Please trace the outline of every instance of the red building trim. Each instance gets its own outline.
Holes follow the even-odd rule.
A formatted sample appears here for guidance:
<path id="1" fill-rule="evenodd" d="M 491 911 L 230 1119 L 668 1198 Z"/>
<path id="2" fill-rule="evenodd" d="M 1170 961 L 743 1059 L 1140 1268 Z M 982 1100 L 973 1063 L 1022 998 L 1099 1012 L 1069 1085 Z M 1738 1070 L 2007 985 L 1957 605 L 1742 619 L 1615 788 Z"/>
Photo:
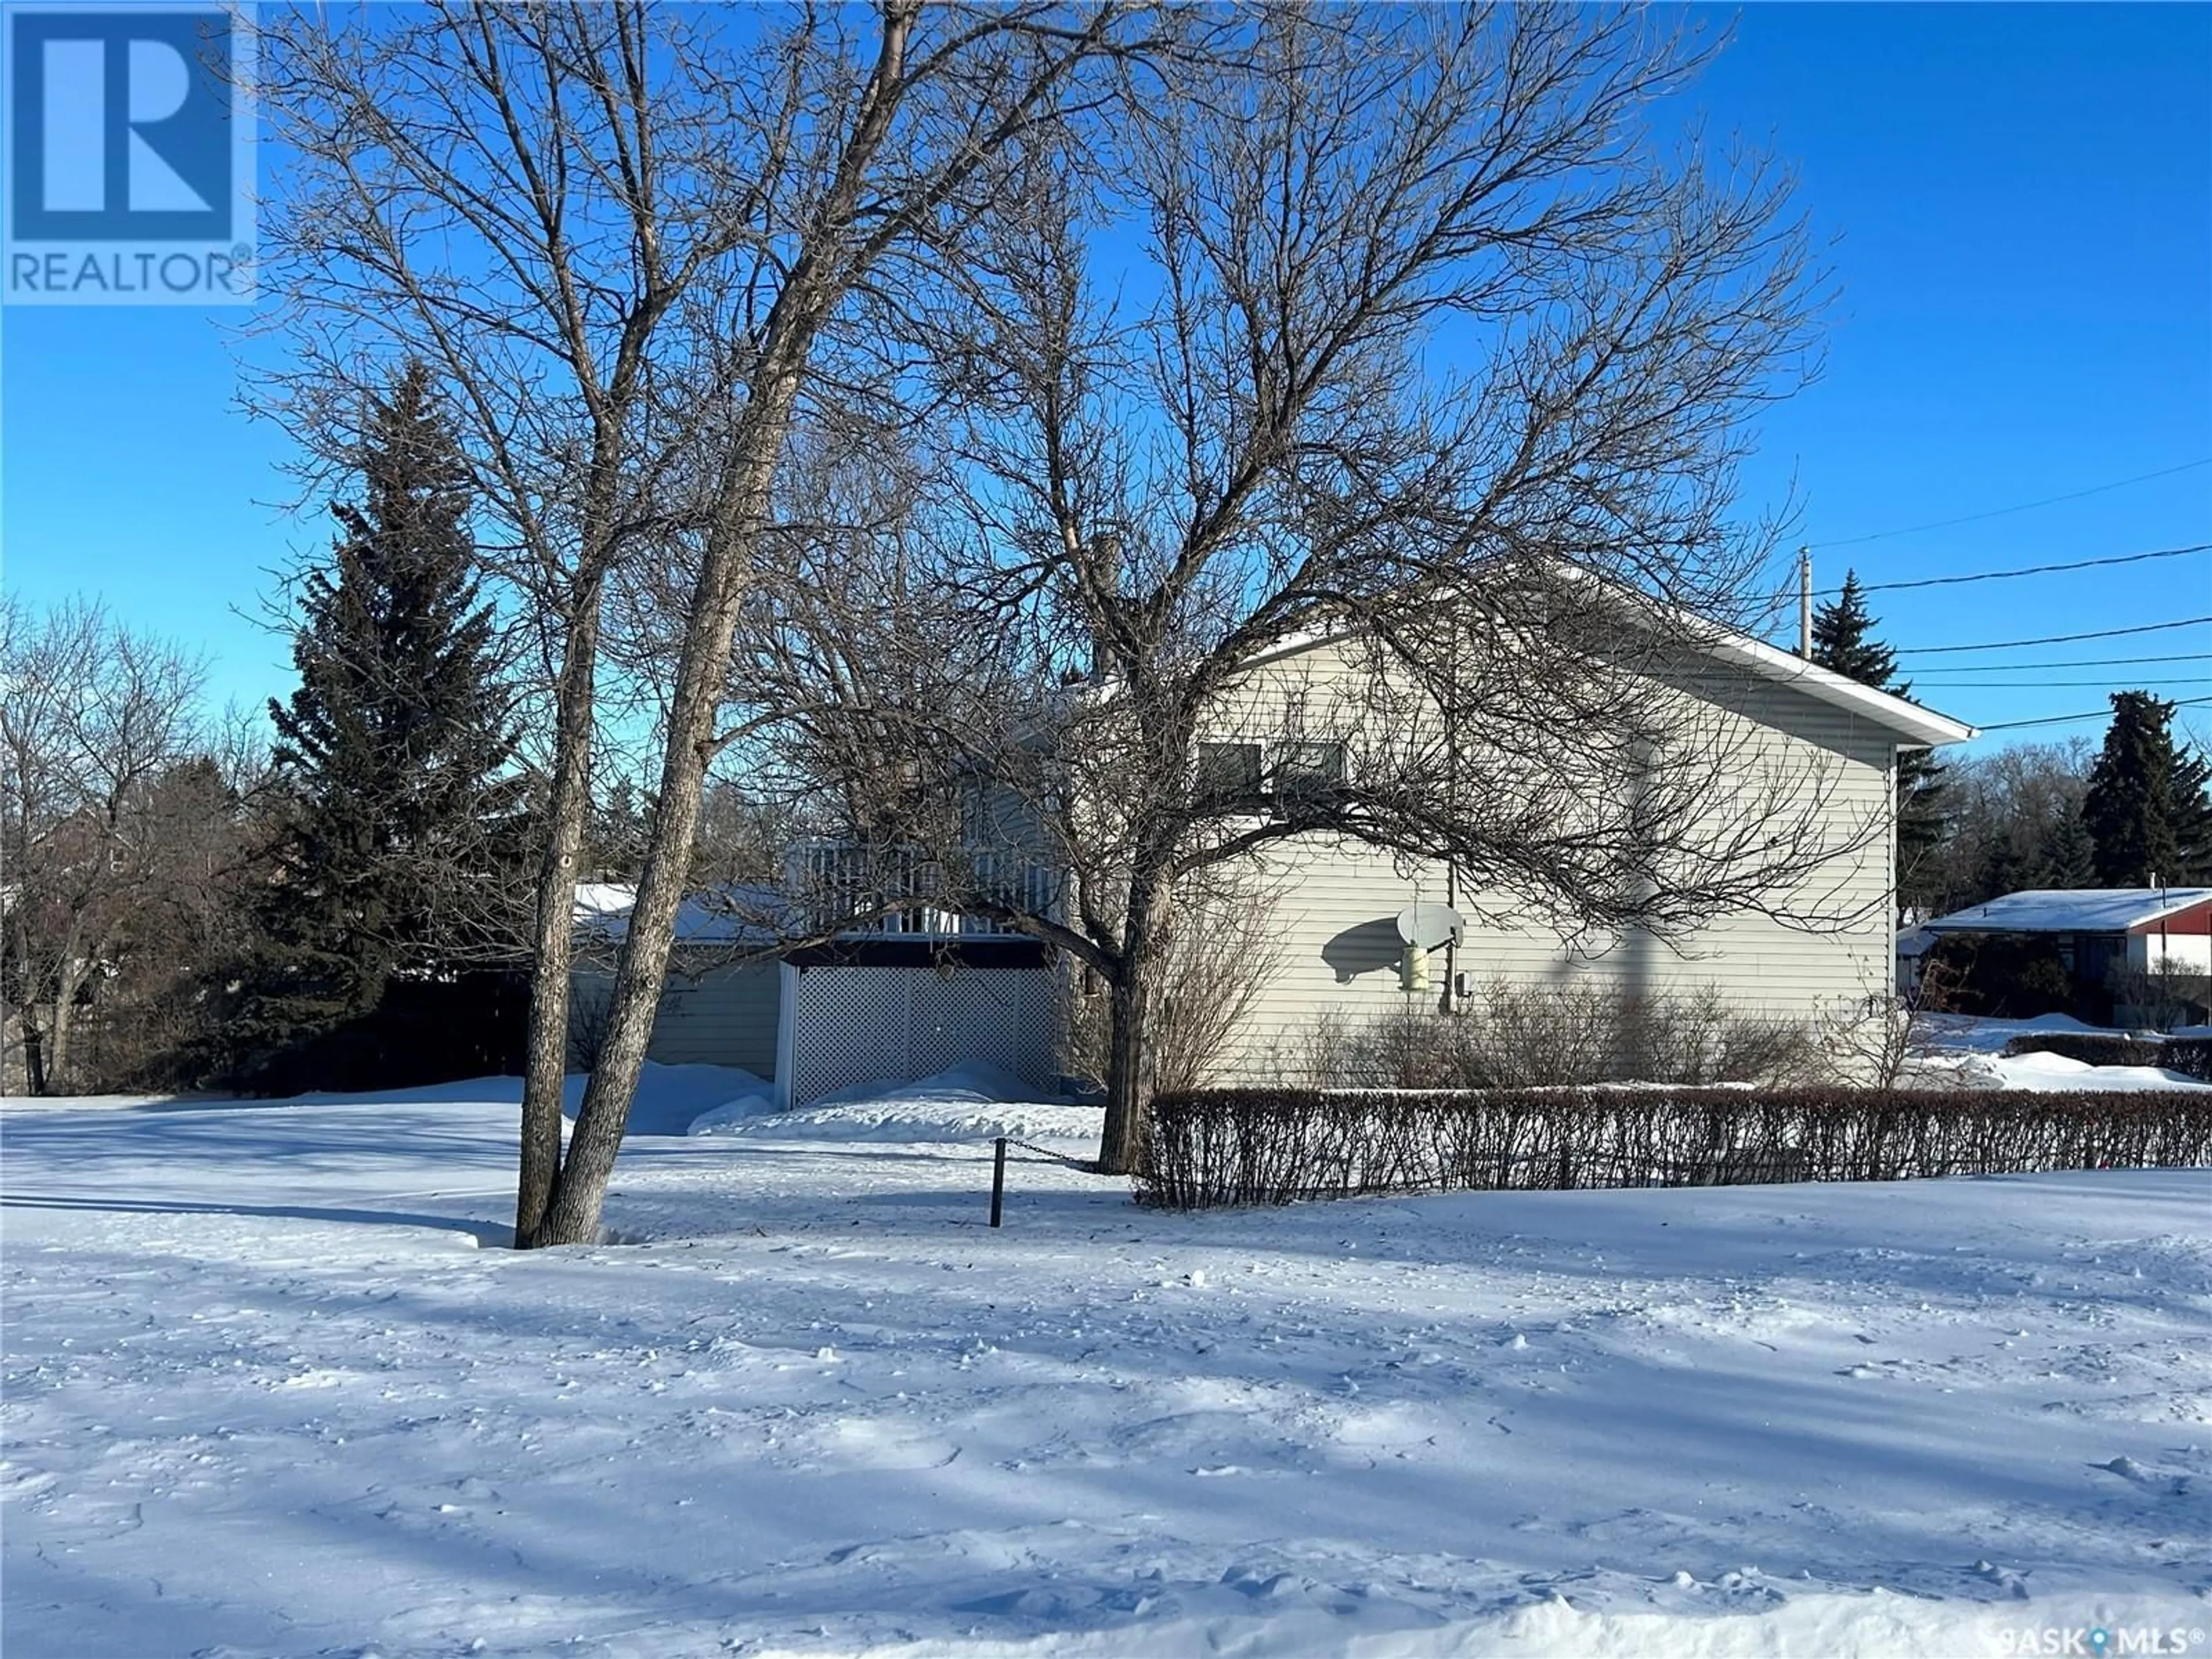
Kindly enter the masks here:
<path id="1" fill-rule="evenodd" d="M 2209 899 L 2162 918 L 2136 924 L 2127 930 L 2130 934 L 2140 936 L 2168 935 L 2197 936 L 2212 934 L 2212 899 Z"/>

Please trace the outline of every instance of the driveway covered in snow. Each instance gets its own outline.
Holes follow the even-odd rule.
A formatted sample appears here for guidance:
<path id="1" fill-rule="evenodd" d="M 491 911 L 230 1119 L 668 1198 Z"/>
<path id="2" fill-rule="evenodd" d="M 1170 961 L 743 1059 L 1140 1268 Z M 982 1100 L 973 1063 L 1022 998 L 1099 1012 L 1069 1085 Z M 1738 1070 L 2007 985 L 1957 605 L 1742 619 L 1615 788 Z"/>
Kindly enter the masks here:
<path id="1" fill-rule="evenodd" d="M 1004 1231 L 986 1228 L 989 1134 L 1002 1125 L 1084 1152 L 1096 1117 L 1074 1109 L 922 1097 L 732 1122 L 729 1134 L 633 1138 L 608 1215 L 623 1244 L 520 1256 L 503 1249 L 515 1116 L 510 1091 L 455 1089 L 384 1101 L 10 1107 L 4 1133 L 4 1635 L 9 1652 L 45 1656 L 841 1653 L 1434 1653 L 2012 1652 L 2031 1631 L 2212 1624 L 2212 1172 L 2118 1172 L 1897 1185 L 1462 1195 L 1188 1217 L 1137 1211 L 1123 1185 L 1039 1163 L 1016 1166 Z"/>

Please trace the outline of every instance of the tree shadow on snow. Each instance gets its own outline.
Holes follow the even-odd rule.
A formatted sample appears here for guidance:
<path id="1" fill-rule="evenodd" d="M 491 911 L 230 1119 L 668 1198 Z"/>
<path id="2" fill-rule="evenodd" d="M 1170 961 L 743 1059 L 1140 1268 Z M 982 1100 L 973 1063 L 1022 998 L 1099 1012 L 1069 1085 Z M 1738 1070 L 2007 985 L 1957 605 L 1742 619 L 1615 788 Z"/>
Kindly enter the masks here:
<path id="1" fill-rule="evenodd" d="M 264 1206 L 174 1200 L 162 1201 L 30 1194 L 0 1195 L 0 1208 L 142 1214 L 222 1215 L 249 1218 L 284 1218 L 424 1230 L 470 1235 L 481 1248 L 506 1248 L 513 1243 L 513 1227 L 455 1216 L 381 1210 L 302 1206 Z"/>

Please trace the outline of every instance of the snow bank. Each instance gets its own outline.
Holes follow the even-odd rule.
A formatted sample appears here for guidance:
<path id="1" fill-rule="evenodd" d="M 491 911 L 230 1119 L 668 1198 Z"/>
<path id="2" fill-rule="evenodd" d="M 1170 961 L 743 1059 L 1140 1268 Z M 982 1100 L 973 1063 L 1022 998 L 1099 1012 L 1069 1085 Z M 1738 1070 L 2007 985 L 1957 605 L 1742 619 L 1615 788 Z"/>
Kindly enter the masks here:
<path id="1" fill-rule="evenodd" d="M 1907 1086 L 2023 1090 L 2045 1092 L 2078 1090 L 2142 1091 L 2208 1086 L 2201 1080 L 2170 1068 L 2094 1065 L 2051 1053 L 2005 1056 L 2002 1051 L 2013 1038 L 2027 1034 L 2051 1031 L 2126 1036 L 2127 1032 L 2093 1026 L 2067 1014 L 2051 1013 L 2022 1020 L 1942 1014 L 1924 1016 L 1917 1030 L 1924 1049 L 1908 1062 L 1900 1081 Z"/>
<path id="2" fill-rule="evenodd" d="M 1103 1118 L 1101 1109 L 1037 1100 L 1033 1087 L 987 1062 L 971 1060 L 915 1082 L 880 1081 L 848 1086 L 805 1109 L 737 1119 L 704 1130 L 695 1123 L 692 1133 L 730 1133 L 781 1140 L 982 1142 L 1001 1135 L 1021 1139 L 1048 1138 L 1097 1141 Z"/>
<path id="3" fill-rule="evenodd" d="M 2102 1030 L 2067 1014 L 2052 1013 L 2026 1019 L 2008 1019 L 1936 1012 L 1919 1016 L 1915 1027 L 1916 1036 L 1933 1053 L 1999 1053 L 2013 1037 L 2040 1031 L 2059 1031 L 2096 1034 Z"/>
<path id="4" fill-rule="evenodd" d="M 1010 1073 L 985 1061 L 972 1059 L 924 1079 L 910 1081 L 884 1079 L 852 1085 L 819 1098 L 812 1105 L 822 1108 L 896 1100 L 954 1100 L 1008 1102 L 1033 1098 L 1037 1091 Z"/>
<path id="5" fill-rule="evenodd" d="M 772 1092 L 765 1090 L 744 1094 L 722 1103 L 690 1119 L 684 1133 L 690 1136 L 706 1136 L 735 1133 L 753 1118 L 775 1111 L 776 1106 Z"/>
<path id="6" fill-rule="evenodd" d="M 641 1079 L 626 1132 L 632 1135 L 684 1135 L 702 1115 L 716 1110 L 745 1107 L 749 1102 L 767 1102 L 770 1086 L 757 1075 L 741 1067 L 699 1064 L 666 1065 L 647 1062 Z"/>
<path id="7" fill-rule="evenodd" d="M 2159 1091 L 2194 1085 L 2194 1080 L 2180 1073 L 2149 1066 L 2099 1066 L 2054 1053 L 2036 1053 L 1997 1058 L 1991 1066 L 2008 1088 L 2034 1091 L 2063 1091 L 2086 1088 L 2118 1091 Z"/>
<path id="8" fill-rule="evenodd" d="M 1019 1139 L 1079 1140 L 1094 1148 L 1103 1124 L 1102 1109 L 1030 1102 L 980 1102 L 971 1097 L 904 1096 L 830 1107 L 818 1107 L 753 1118 L 732 1132 L 769 1139 L 797 1140 L 987 1143 L 1000 1135 Z"/>

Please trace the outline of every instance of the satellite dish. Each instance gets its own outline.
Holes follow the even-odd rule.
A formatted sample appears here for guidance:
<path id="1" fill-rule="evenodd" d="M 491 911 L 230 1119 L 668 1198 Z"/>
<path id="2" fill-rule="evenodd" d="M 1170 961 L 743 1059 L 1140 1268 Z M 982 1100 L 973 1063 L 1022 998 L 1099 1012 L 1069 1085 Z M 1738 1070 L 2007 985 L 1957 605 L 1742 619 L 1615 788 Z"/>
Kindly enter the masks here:
<path id="1" fill-rule="evenodd" d="M 1447 943 L 1458 943 L 1464 938 L 1465 922 L 1457 911 L 1450 906 L 1431 902 L 1418 902 L 1398 915 L 1395 927 L 1402 941 L 1419 950 L 1433 950 Z"/>

